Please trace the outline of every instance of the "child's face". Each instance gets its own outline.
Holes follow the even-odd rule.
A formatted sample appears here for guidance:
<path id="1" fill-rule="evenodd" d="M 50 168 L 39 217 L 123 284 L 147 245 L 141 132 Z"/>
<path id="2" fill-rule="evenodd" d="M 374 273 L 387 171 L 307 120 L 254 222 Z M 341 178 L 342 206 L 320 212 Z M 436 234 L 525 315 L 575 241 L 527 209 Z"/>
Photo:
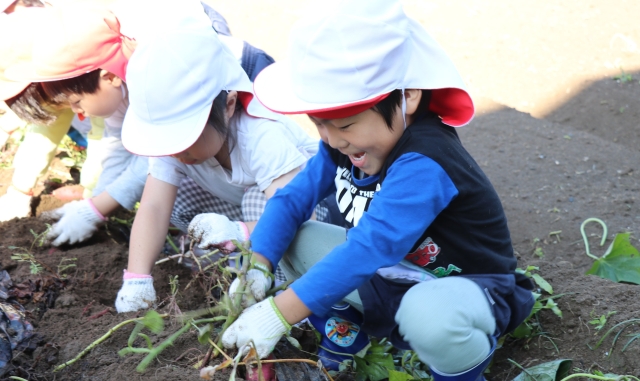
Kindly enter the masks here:
<path id="1" fill-rule="evenodd" d="M 404 125 L 401 110 L 399 107 L 392 122 L 393 129 L 389 129 L 381 115 L 370 109 L 349 118 L 327 120 L 309 117 L 315 123 L 322 140 L 333 148 L 348 156 L 354 166 L 358 168 L 368 175 L 378 174 L 389 154 L 404 132 Z"/>
<path id="2" fill-rule="evenodd" d="M 195 165 L 200 164 L 215 156 L 224 167 L 226 164 L 222 162 L 228 160 L 228 152 L 224 151 L 223 148 L 226 141 L 226 134 L 220 131 L 207 123 L 200 136 L 193 145 L 181 152 L 170 156 L 177 159 L 181 162 L 187 165 Z M 225 128 L 220 130 L 228 131 L 229 125 L 229 121 L 234 114 L 238 95 L 237 91 L 230 91 L 227 95 L 225 108 L 224 109 Z M 222 158 L 220 154 L 225 154 L 226 157 Z"/>
<path id="3" fill-rule="evenodd" d="M 91 94 L 87 93 L 79 94 L 68 94 L 68 100 L 71 108 L 76 114 L 81 114 L 86 117 L 101 117 L 105 118 L 113 115 L 121 103 L 124 97 L 123 86 L 126 86 L 121 79 L 113 74 L 103 70 L 100 75 L 98 88 L 96 92 Z"/>
<path id="4" fill-rule="evenodd" d="M 195 165 L 200 164 L 209 159 L 217 155 L 223 147 L 225 140 L 226 139 L 212 127 L 207 125 L 200 136 L 194 144 L 184 151 L 170 156 L 177 159 L 181 162 L 187 165 Z"/>

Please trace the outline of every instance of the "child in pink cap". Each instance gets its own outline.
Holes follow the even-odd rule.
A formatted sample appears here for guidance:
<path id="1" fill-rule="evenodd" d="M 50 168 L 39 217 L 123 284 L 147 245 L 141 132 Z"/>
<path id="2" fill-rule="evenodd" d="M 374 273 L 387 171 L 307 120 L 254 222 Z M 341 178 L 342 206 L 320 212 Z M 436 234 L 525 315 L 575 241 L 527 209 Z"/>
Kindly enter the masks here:
<path id="1" fill-rule="evenodd" d="M 324 342 L 348 353 L 354 336 L 365 334 L 388 339 L 397 348 L 413 350 L 428 365 L 435 380 L 484 381 L 482 374 L 494 354 L 498 338 L 516 328 L 530 313 L 534 302 L 531 282 L 518 272 L 503 207 L 489 180 L 461 143 L 455 128 L 469 123 L 475 110 L 459 74 L 446 54 L 419 24 L 406 16 L 398 0 L 348 0 L 324 3 L 295 25 L 290 35 L 290 59 L 267 67 L 255 80 L 255 93 L 265 106 L 277 112 L 308 115 L 315 124 L 322 139 L 320 149 L 300 174 L 270 200 L 250 239 L 258 262 L 271 269 L 278 263 L 289 279 L 295 279 L 290 288 L 245 310 L 221 337 L 226 348 L 242 347 L 252 340 L 260 357 L 266 357 L 290 326 L 313 314 L 327 324 L 317 324 Z M 347 229 L 307 220 L 318 200 L 334 191 Z M 350 310 L 338 305 L 343 300 L 352 305 Z M 354 322 L 355 312 L 364 315 Z"/>
<path id="2" fill-rule="evenodd" d="M 89 152 L 100 152 L 103 171 L 97 182 L 93 197 L 67 204 L 63 207 L 45 215 L 59 220 L 48 234 L 54 245 L 79 242 L 89 238 L 106 217 L 120 206 L 131 209 L 141 196 L 148 169 L 147 158 L 131 154 L 122 145 L 120 138 L 121 125 L 129 103 L 125 81 L 127 60 L 126 48 L 121 47 L 118 19 L 104 8 L 90 4 L 86 6 L 60 6 L 54 16 L 50 17 L 42 28 L 56 31 L 47 35 L 50 40 L 42 39 L 34 50 L 36 54 L 32 62 L 12 67 L 13 78 L 34 81 L 50 81 L 40 84 L 57 104 L 68 104 L 77 114 L 105 118 L 105 136 L 99 141 L 92 141 Z M 271 58 L 263 52 L 239 40 L 225 36 L 225 41 L 239 54 L 239 59 L 253 77 L 265 65 L 272 62 Z M 214 26 L 225 31 L 229 30 L 221 16 L 207 5 L 197 3 L 199 10 L 198 17 L 206 23 L 209 17 Z M 195 184 L 189 183 L 182 187 L 200 193 Z M 185 230 L 189 221 L 177 225 Z M 182 201 L 177 210 L 187 209 Z M 83 23 L 71 23 L 78 18 Z M 108 69 L 93 69 L 100 66 Z"/>

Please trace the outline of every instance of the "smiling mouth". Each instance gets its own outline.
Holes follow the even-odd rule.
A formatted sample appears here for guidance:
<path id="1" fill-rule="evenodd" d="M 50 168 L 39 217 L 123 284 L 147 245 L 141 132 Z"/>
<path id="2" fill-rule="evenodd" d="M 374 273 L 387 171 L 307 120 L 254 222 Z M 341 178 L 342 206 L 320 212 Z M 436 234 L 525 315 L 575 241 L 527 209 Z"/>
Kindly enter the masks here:
<path id="1" fill-rule="evenodd" d="M 366 154 L 365 152 L 362 152 L 358 153 L 349 155 L 350 158 L 355 161 L 362 161 L 364 158 Z"/>

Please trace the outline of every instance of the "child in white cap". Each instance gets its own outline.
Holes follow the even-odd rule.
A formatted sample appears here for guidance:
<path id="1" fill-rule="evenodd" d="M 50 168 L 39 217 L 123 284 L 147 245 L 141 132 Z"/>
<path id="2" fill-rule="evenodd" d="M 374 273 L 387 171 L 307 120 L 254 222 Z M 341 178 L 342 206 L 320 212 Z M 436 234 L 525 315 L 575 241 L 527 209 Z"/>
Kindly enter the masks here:
<path id="1" fill-rule="evenodd" d="M 234 250 L 231 240 L 246 241 L 256 219 L 243 218 L 255 208 L 253 204 L 270 197 L 293 178 L 311 155 L 317 151 L 319 143 L 290 120 L 266 109 L 253 96 L 251 82 L 237 61 L 211 28 L 190 27 L 164 31 L 140 44 L 129 61 L 127 79 L 130 105 L 124 120 L 122 138 L 124 146 L 133 153 L 150 157 L 148 177 L 132 229 L 128 266 L 125 272 L 123 285 L 116 299 L 117 312 L 128 312 L 152 306 L 155 296 L 151 274 L 153 265 L 163 245 L 179 186 L 188 177 L 209 194 L 209 202 L 200 206 L 200 213 L 190 223 L 188 229 L 201 249 L 220 248 L 224 250 Z M 264 294 L 272 282 L 263 278 L 251 284 L 254 292 Z"/>
<path id="2" fill-rule="evenodd" d="M 419 24 L 405 15 L 398 0 L 347 0 L 325 4 L 298 23 L 290 34 L 290 59 L 267 67 L 255 80 L 255 93 L 265 106 L 280 113 L 306 113 L 316 125 L 323 142 L 317 155 L 310 159 L 305 169 L 271 199 L 251 236 L 252 247 L 259 262 L 271 269 L 278 263 L 289 279 L 296 279 L 287 291 L 249 307 L 221 338 L 226 348 L 241 347 L 252 340 L 261 358 L 267 356 L 290 326 L 313 314 L 328 317 L 326 327 L 320 328 L 324 338 L 339 346 L 362 332 L 381 338 L 386 336 L 395 347 L 412 350 L 429 366 L 435 380 L 484 380 L 482 374 L 494 352 L 497 338 L 516 328 L 529 314 L 534 303 L 529 280 L 516 272 L 516 262 L 502 205 L 492 185 L 460 141 L 455 128 L 468 124 L 474 113 L 473 104 L 456 69 L 445 53 Z M 335 191 L 347 229 L 307 220 L 318 200 Z M 344 300 L 365 316 L 361 327 L 357 327 L 332 306 Z"/>

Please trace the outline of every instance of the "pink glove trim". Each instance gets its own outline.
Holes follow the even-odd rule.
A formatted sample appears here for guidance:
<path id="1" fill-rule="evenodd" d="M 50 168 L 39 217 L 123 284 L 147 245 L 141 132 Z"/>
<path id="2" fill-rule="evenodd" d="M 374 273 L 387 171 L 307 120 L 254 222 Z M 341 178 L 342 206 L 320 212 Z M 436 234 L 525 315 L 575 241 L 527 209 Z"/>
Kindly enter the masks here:
<path id="1" fill-rule="evenodd" d="M 10 187 L 22 194 L 29 196 L 34 196 L 34 194 L 33 189 L 30 189 L 26 192 L 19 189 L 15 186 L 12 184 L 11 183 Z"/>
<path id="2" fill-rule="evenodd" d="M 245 241 L 249 240 L 250 236 L 250 234 L 248 228 L 244 222 L 238 221 L 239 225 L 240 225 L 242 230 L 244 233 L 245 238 L 244 242 Z"/>
<path id="3" fill-rule="evenodd" d="M 122 271 L 124 272 L 123 279 L 145 278 L 152 278 L 152 276 L 147 274 L 140 274 L 129 272 L 126 269 Z"/>
<path id="4" fill-rule="evenodd" d="M 88 203 L 92 209 L 101 220 L 105 221 L 109 220 L 104 216 L 103 216 L 101 212 L 96 208 L 92 200 L 90 199 L 86 199 Z"/>

